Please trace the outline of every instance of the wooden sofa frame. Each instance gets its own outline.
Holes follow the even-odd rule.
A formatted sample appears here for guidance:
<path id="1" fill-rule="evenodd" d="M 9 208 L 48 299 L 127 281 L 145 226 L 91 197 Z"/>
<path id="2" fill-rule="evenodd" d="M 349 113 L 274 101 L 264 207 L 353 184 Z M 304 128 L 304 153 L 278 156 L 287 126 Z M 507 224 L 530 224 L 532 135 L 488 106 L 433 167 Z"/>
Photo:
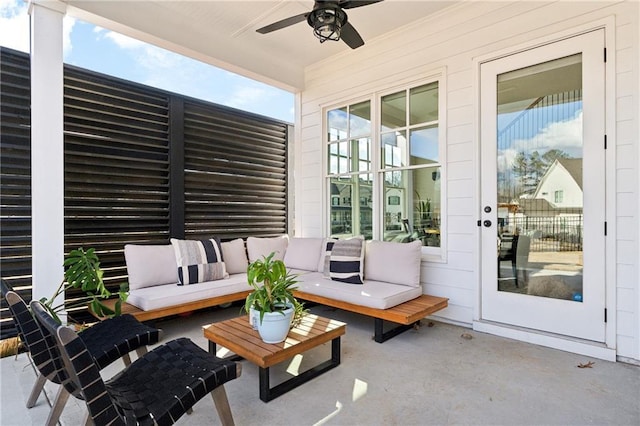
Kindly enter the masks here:
<path id="1" fill-rule="evenodd" d="M 424 294 L 416 298 L 390 308 L 384 309 L 378 309 L 350 303 L 300 291 L 295 291 L 295 297 L 301 299 L 336 308 L 372 317 L 374 318 L 374 340 L 380 344 L 391 338 L 403 332 L 420 325 L 420 320 L 431 314 L 448 307 L 448 299 Z M 384 320 L 396 324 L 391 329 L 384 331 Z"/>
<path id="2" fill-rule="evenodd" d="M 377 309 L 328 298 L 300 291 L 295 291 L 295 296 L 300 299 L 372 317 L 374 318 L 374 341 L 381 343 L 409 329 L 419 326 L 420 320 L 427 316 L 447 307 L 449 299 L 424 294 L 414 299 L 387 309 Z M 225 304 L 237 301 L 243 301 L 251 291 L 244 291 L 172 306 L 145 311 L 127 303 L 122 304 L 122 313 L 131 314 L 140 321 L 149 321 L 174 315 L 190 312 L 196 310 Z M 384 321 L 396 324 L 392 328 L 384 331 Z M 113 307 L 115 300 L 106 301 L 107 306 Z"/>

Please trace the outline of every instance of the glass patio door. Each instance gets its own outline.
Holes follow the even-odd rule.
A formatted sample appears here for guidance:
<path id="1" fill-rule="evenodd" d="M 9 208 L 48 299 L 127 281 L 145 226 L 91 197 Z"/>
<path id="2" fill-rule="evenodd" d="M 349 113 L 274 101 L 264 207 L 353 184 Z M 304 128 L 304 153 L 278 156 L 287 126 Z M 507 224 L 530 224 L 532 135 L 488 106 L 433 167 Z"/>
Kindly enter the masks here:
<path id="1" fill-rule="evenodd" d="M 605 273 L 605 242 L 604 238 L 605 202 L 604 111 L 604 31 L 589 33 L 481 64 L 481 216 L 482 263 L 481 318 L 485 320 L 596 341 L 604 341 Z"/>

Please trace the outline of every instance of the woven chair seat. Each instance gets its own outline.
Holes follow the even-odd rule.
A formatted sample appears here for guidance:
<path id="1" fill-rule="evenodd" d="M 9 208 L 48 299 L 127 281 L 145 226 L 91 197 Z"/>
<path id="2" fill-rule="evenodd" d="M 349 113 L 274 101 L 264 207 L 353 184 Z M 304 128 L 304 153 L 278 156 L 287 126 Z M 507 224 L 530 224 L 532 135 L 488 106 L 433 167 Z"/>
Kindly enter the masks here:
<path id="1" fill-rule="evenodd" d="M 131 315 L 125 314 L 97 323 L 90 327 L 79 333 L 79 337 L 83 340 L 100 369 L 104 368 L 132 351 L 145 346 L 154 344 L 158 342 L 160 338 L 160 333 L 158 329 L 150 327 L 140 322 Z"/>
<path id="2" fill-rule="evenodd" d="M 232 361 L 220 359 L 201 348 L 187 338 L 177 338 L 146 353 L 105 383 L 96 364 L 82 339 L 72 329 L 56 324 L 39 301 L 31 301 L 31 309 L 38 322 L 47 334 L 57 336 L 53 345 L 49 339 L 45 339 L 51 354 L 62 357 L 65 371 L 75 386 L 80 389 L 88 409 L 88 415 L 95 425 L 173 425 L 181 416 L 190 411 L 194 404 L 210 393 L 224 425 L 233 425 L 233 419 L 224 388 L 226 382 L 239 377 L 241 369 L 239 365 Z"/>
<path id="3" fill-rule="evenodd" d="M 142 424 L 153 424 L 154 420 L 159 424 L 172 424 L 198 401 L 219 386 L 237 377 L 237 367 L 235 362 L 222 360 L 216 358 L 186 338 L 180 338 L 169 342 L 149 352 L 142 358 L 134 362 L 111 380 L 105 383 L 109 393 L 119 412 L 127 421 Z"/>

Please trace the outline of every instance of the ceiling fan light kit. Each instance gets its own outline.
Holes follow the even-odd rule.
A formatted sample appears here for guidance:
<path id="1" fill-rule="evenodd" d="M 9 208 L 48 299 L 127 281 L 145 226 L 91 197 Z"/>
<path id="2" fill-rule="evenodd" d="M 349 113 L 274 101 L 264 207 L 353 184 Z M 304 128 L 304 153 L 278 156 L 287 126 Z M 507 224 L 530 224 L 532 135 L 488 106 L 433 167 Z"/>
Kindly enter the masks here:
<path id="1" fill-rule="evenodd" d="M 325 7 L 327 8 L 313 10 L 307 17 L 307 21 L 314 31 L 315 36 L 320 40 L 320 44 L 328 40 L 336 41 L 340 41 L 341 30 L 347 19 L 346 13 L 337 7 Z"/>
<path id="2" fill-rule="evenodd" d="M 313 28 L 314 35 L 323 43 L 328 40 L 336 41 L 343 40 L 350 48 L 355 49 L 365 44 L 364 41 L 353 26 L 349 23 L 347 15 L 343 10 L 365 6 L 384 1 L 382 0 L 316 0 L 313 9 L 309 12 L 289 17 L 256 30 L 258 33 L 265 34 L 305 21 Z"/>

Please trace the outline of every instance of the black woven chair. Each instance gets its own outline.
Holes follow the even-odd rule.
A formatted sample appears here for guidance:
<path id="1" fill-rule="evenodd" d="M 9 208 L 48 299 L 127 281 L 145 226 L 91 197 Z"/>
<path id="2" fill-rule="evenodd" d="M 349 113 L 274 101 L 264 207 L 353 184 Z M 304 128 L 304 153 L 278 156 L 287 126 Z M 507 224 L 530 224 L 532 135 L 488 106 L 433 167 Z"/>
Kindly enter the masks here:
<path id="1" fill-rule="evenodd" d="M 68 383 L 68 376 L 64 373 L 62 360 L 52 357 L 47 347 L 44 334 L 22 298 L 16 293 L 12 291 L 4 279 L 0 281 L 2 293 L 6 300 L 15 323 L 21 340 L 26 345 L 31 357 L 39 372 L 36 382 L 27 401 L 26 406 L 30 408 L 34 406 L 47 380 L 62 385 L 56 396 L 48 421 L 52 423 L 56 423 L 70 393 L 79 396 L 81 392 L 72 384 Z M 147 352 L 146 345 L 158 343 L 160 336 L 160 330 L 142 324 L 130 315 L 124 315 L 100 322 L 80 333 L 80 337 L 85 343 L 92 357 L 100 370 L 122 357 L 126 366 L 131 363 L 129 352 L 136 350 L 139 357 Z M 55 345 L 55 339 L 51 336 L 51 344 Z"/>
<path id="2" fill-rule="evenodd" d="M 34 315 L 47 333 L 56 336 L 57 347 L 49 347 L 50 351 L 61 354 L 66 371 L 81 392 L 87 405 L 90 418 L 97 425 L 115 424 L 168 425 L 175 423 L 182 415 L 190 411 L 194 404 L 210 392 L 223 425 L 233 425 L 233 418 L 223 384 L 240 376 L 242 367 L 234 362 L 217 358 L 186 338 L 176 339 L 154 349 L 135 361 L 107 382 L 102 380 L 98 367 L 84 343 L 72 329 L 57 324 L 39 302 L 33 300 L 30 305 Z"/>

